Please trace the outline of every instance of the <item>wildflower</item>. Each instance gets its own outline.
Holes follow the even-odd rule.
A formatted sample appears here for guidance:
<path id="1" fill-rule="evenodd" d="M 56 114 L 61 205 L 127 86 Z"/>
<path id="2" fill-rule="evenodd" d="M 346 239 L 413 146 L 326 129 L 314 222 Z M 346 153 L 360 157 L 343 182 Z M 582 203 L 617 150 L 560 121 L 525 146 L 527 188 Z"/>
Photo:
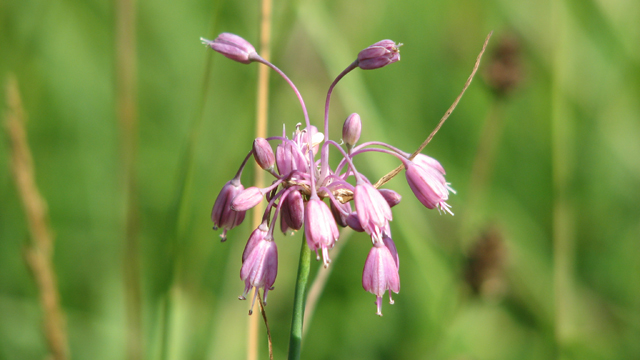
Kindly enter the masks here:
<path id="1" fill-rule="evenodd" d="M 358 65 L 361 69 L 377 69 L 400 60 L 399 47 L 403 44 L 397 44 L 391 40 L 382 40 L 368 47 L 360 52 L 357 57 Z"/>
<path id="2" fill-rule="evenodd" d="M 442 175 L 446 175 L 445 171 L 441 164 L 435 159 L 422 153 L 416 155 L 416 156 L 412 161 L 419 166 L 426 169 L 428 168 L 433 169 L 440 173 Z"/>
<path id="3" fill-rule="evenodd" d="M 307 247 L 316 252 L 316 257 L 319 261 L 321 252 L 325 268 L 330 264 L 329 250 L 333 248 L 339 236 L 338 225 L 370 234 L 373 244 L 364 266 L 362 282 L 364 289 L 376 295 L 377 314 L 381 315 L 381 298 L 387 290 L 392 304 L 391 292 L 399 292 L 399 259 L 395 244 L 392 239 L 389 223 L 392 219 L 391 208 L 399 204 L 403 196 L 390 189 L 377 189 L 356 167 L 353 161 L 358 155 L 372 151 L 394 156 L 404 164 L 409 185 L 419 201 L 429 208 L 450 211 L 447 203 L 449 191 L 453 191 L 445 180 L 445 171 L 436 159 L 420 154 L 410 161 L 410 155 L 388 144 L 372 141 L 357 145 L 362 131 L 362 122 L 358 113 L 351 113 L 344 122 L 342 130 L 343 145 L 329 138 L 329 104 L 333 88 L 341 78 L 354 69 L 375 69 L 399 61 L 399 45 L 390 40 L 380 41 L 361 51 L 356 60 L 335 79 L 326 95 L 324 134 L 310 123 L 304 100 L 291 80 L 279 69 L 258 55 L 250 44 L 236 35 L 223 33 L 214 41 L 202 40 L 208 45 L 229 58 L 243 63 L 258 62 L 271 68 L 284 78 L 294 91 L 301 105 L 306 127 L 298 122 L 292 135 L 288 138 L 284 127 L 282 136 L 255 139 L 251 151 L 246 156 L 235 178 L 224 186 L 214 206 L 212 217 L 215 227 L 224 227 L 223 240 L 227 231 L 241 223 L 246 211 L 266 199 L 268 203 L 264 212 L 262 224 L 252 232 L 242 255 L 241 279 L 245 282 L 244 294 L 239 298 L 244 299 L 252 288 L 263 289 L 265 300 L 275 280 L 277 271 L 277 249 L 273 237 L 274 225 L 280 216 L 280 228 L 284 233 L 303 228 Z M 266 188 L 251 187 L 244 189 L 240 183 L 240 174 L 251 156 L 262 169 L 274 175 L 275 181 Z M 329 150 L 334 147 L 338 149 L 342 157 L 337 166 L 331 167 Z M 275 155 L 272 146 L 271 141 L 276 142 Z M 324 201 L 325 197 L 330 199 L 330 207 Z"/>
<path id="4" fill-rule="evenodd" d="M 346 221 L 347 225 L 352 229 L 357 232 L 363 232 L 365 231 L 360 222 L 357 212 L 352 212 L 348 217 L 347 215 Z"/>
<path id="5" fill-rule="evenodd" d="M 414 194 L 425 207 L 432 209 L 436 208 L 448 212 L 453 215 L 447 202 L 449 191 L 453 191 L 444 180 L 444 177 L 438 169 L 432 166 L 422 166 L 414 162 L 410 162 L 405 173 L 407 181 Z"/>
<path id="6" fill-rule="evenodd" d="M 268 227 L 266 222 L 263 222 L 253 231 L 248 240 L 242 255 L 242 262 L 244 263 L 246 259 L 257 244 L 267 236 L 268 232 Z"/>
<path id="7" fill-rule="evenodd" d="M 330 204 L 330 208 L 334 218 L 339 226 L 344 227 L 348 226 L 347 222 L 347 218 L 349 214 L 351 214 L 352 210 L 351 206 L 349 202 L 343 204 L 335 205 L 332 201 Z"/>
<path id="8" fill-rule="evenodd" d="M 252 56 L 257 54 L 255 49 L 248 41 L 237 35 L 229 33 L 222 33 L 213 41 L 201 38 L 202 43 L 210 47 L 214 50 L 222 54 L 227 58 L 246 64 L 253 62 Z"/>
<path id="9" fill-rule="evenodd" d="M 304 201 L 300 192 L 298 191 L 290 191 L 284 200 L 280 200 L 283 201 L 281 217 L 282 221 L 286 222 L 289 228 L 294 230 L 298 230 L 302 227 L 304 220 Z"/>
<path id="10" fill-rule="evenodd" d="M 390 208 L 395 206 L 399 204 L 402 198 L 402 196 L 398 193 L 393 190 L 389 189 L 378 189 L 378 190 L 383 197 L 387 202 Z"/>
<path id="11" fill-rule="evenodd" d="M 268 142 L 263 138 L 255 138 L 253 146 L 253 150 L 255 159 L 258 164 L 263 170 L 272 171 L 274 167 L 275 163 L 275 157 L 272 149 Z"/>
<path id="12" fill-rule="evenodd" d="M 356 113 L 352 113 L 345 121 L 343 127 L 342 134 L 342 138 L 348 150 L 350 150 L 360 138 L 361 130 L 362 126 L 360 116 Z"/>
<path id="13" fill-rule="evenodd" d="M 354 201 L 358 218 L 363 229 L 371 236 L 374 241 L 381 241 L 381 230 L 386 227 L 388 221 L 392 220 L 392 214 L 389 205 L 379 191 L 370 184 L 362 182 L 356 186 L 354 193 Z"/>
<path id="14" fill-rule="evenodd" d="M 238 194 L 234 197 L 231 203 L 231 208 L 235 211 L 244 211 L 248 210 L 252 208 L 262 201 L 263 195 L 262 190 L 256 187 L 251 187 L 244 190 Z"/>
<path id="15" fill-rule="evenodd" d="M 305 209 L 305 216 L 304 223 L 306 240 L 308 245 L 311 250 L 316 252 L 318 260 L 319 256 L 318 249 L 322 251 L 324 265 L 326 268 L 331 261 L 328 255 L 328 249 L 332 248 L 339 236 L 339 232 L 335 221 L 327 205 L 316 197 L 309 200 Z"/>
<path id="16" fill-rule="evenodd" d="M 214 224 L 214 229 L 223 228 L 223 232 L 220 236 L 222 242 L 226 241 L 226 234 L 228 230 L 230 230 L 240 224 L 244 219 L 245 215 L 245 211 L 235 211 L 231 209 L 231 202 L 236 195 L 244 190 L 244 188 L 240 183 L 239 179 L 234 178 L 225 184 L 217 197 L 212 210 L 211 217 Z"/>
<path id="17" fill-rule="evenodd" d="M 275 243 L 272 238 L 264 237 L 255 239 L 250 250 L 244 259 L 240 273 L 241 280 L 245 282 L 245 288 L 243 294 L 239 299 L 244 300 L 252 288 L 264 288 L 264 303 L 267 304 L 267 299 L 268 291 L 273 289 L 272 287 L 275 281 L 277 274 L 278 261 L 277 254 L 277 248 Z M 258 291 L 256 289 L 254 296 L 251 307 L 252 310 Z M 250 314 L 253 312 L 250 309 Z"/>
<path id="18" fill-rule="evenodd" d="M 365 263 L 362 280 L 363 288 L 376 296 L 377 315 L 382 316 L 381 309 L 382 296 L 384 295 L 385 291 L 389 292 L 390 305 L 394 303 L 391 296 L 391 291 L 398 293 L 400 289 L 400 283 L 398 269 L 396 262 L 389 249 L 382 242 L 376 242 L 370 251 Z"/>

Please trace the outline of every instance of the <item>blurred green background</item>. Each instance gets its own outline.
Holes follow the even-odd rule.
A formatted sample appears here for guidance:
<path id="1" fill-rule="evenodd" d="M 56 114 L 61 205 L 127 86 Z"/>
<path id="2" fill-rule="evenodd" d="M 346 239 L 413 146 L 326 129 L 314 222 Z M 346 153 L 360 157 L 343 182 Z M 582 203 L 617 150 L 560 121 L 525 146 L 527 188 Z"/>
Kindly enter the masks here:
<path id="1" fill-rule="evenodd" d="M 350 236 L 331 266 L 332 272 L 303 344 L 303 359 L 640 359 L 640 2 L 624 0 L 511 1 L 507 0 L 401 1 L 273 1 L 272 60 L 297 84 L 308 105 L 312 123 L 320 125 L 326 91 L 331 81 L 365 47 L 386 37 L 403 43 L 401 62 L 375 71 L 354 71 L 338 85 L 332 102 L 330 138 L 338 140 L 343 119 L 355 111 L 364 119 L 362 141 L 379 140 L 412 152 L 424 140 L 461 90 L 487 33 L 495 31 L 478 74 L 458 107 L 424 152 L 440 160 L 457 195 L 450 197 L 454 218 L 420 206 L 401 175 L 387 185 L 405 196 L 395 209 L 392 229 L 401 259 L 401 290 L 391 307 L 385 298 L 381 318 L 375 315 L 374 296 L 362 290 L 361 272 L 371 242 L 364 233 Z M 250 217 L 221 244 L 209 217 L 217 192 L 235 173 L 254 139 L 257 66 L 237 64 L 205 48 L 198 40 L 225 31 L 236 33 L 258 46 L 260 5 L 257 1 L 138 1 L 134 5 L 138 130 L 134 168 L 137 187 L 132 194 L 138 219 L 136 262 L 140 272 L 141 349 L 145 359 L 241 359 L 245 357 L 248 302 L 237 301 L 244 285 L 239 278 L 241 251 L 252 229 Z M 116 25 L 121 19 L 114 2 L 95 0 L 0 0 L 0 113 L 6 113 L 6 83 L 10 73 L 15 75 L 29 121 L 27 129 L 36 169 L 36 181 L 48 204 L 55 241 L 54 263 L 67 324 L 71 356 L 75 359 L 127 359 L 126 266 L 132 264 L 125 247 L 127 192 L 123 135 L 116 116 L 118 103 Z M 10 146 L 4 140 L 0 154 L 0 359 L 43 359 L 47 352 L 37 288 L 22 255 L 30 239 L 25 215 L 10 172 Z M 286 356 L 300 235 L 278 236 L 279 273 L 267 307 L 276 360 Z M 269 134 L 277 135 L 303 121 L 299 105 L 284 81 L 271 73 Z M 397 165 L 391 157 L 372 153 L 357 160 L 361 171 L 374 181 Z M 267 358 L 266 338 L 261 334 L 260 359 Z M 247 187 L 252 183 L 253 169 L 246 170 L 242 181 Z M 321 263 L 312 262 L 313 278 Z"/>

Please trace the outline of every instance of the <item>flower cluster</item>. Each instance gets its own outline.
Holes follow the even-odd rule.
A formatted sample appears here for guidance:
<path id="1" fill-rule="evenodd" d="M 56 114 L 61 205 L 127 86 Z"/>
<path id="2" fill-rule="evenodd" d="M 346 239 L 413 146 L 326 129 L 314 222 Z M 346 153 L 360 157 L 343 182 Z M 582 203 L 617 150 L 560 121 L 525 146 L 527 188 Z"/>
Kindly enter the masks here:
<path id="1" fill-rule="evenodd" d="M 400 60 L 399 45 L 390 40 L 380 41 L 361 51 L 356 60 L 341 73 L 330 86 L 325 103 L 324 134 L 310 124 L 305 104 L 296 87 L 282 71 L 258 55 L 252 45 L 236 35 L 224 33 L 213 41 L 202 39 L 203 43 L 227 57 L 242 63 L 258 62 L 268 66 L 282 76 L 293 89 L 301 104 L 306 125 L 297 124 L 291 138 L 287 137 L 284 128 L 282 136 L 255 139 L 252 147 L 234 178 L 225 184 L 214 204 L 212 214 L 214 229 L 222 228 L 222 242 L 226 239 L 227 231 L 242 223 L 246 211 L 257 205 L 266 198 L 267 204 L 262 223 L 250 236 L 242 256 L 241 278 L 245 283 L 243 300 L 252 288 L 263 288 L 265 300 L 275 281 L 277 272 L 277 249 L 273 235 L 276 221 L 279 217 L 281 231 L 285 233 L 303 228 L 307 244 L 326 268 L 331 262 L 329 251 L 334 246 L 340 235 L 338 227 L 349 227 L 359 232 L 366 232 L 370 237 L 373 245 L 365 262 L 362 280 L 363 289 L 376 295 L 377 314 L 381 315 L 381 302 L 384 294 L 387 290 L 392 304 L 391 291 L 398 293 L 400 288 L 399 275 L 399 257 L 392 237 L 389 223 L 393 218 L 391 208 L 401 202 L 401 196 L 393 190 L 376 188 L 368 178 L 358 171 L 352 160 L 357 155 L 373 151 L 395 156 L 404 165 L 406 178 L 411 189 L 420 202 L 428 208 L 436 208 L 452 214 L 446 202 L 451 189 L 444 177 L 445 171 L 438 161 L 421 153 L 414 157 L 390 145 L 379 142 L 367 142 L 357 145 L 361 133 L 362 121 L 358 114 L 352 114 L 345 120 L 342 131 L 342 144 L 325 138 L 329 125 L 329 105 L 332 91 L 341 78 L 354 69 L 377 69 Z M 274 176 L 275 180 L 266 188 L 250 187 L 245 189 L 240 182 L 242 171 L 251 156 L 260 167 Z M 332 145 L 343 155 L 341 160 L 333 169 L 329 163 L 329 150 Z"/>

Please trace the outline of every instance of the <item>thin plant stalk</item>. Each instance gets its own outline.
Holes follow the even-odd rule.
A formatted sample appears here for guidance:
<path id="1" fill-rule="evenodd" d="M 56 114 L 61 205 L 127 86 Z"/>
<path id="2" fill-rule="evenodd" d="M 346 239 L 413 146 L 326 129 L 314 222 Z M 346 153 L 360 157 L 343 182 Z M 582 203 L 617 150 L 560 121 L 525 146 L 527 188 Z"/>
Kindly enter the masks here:
<path id="1" fill-rule="evenodd" d="M 31 239 L 26 249 L 25 258 L 35 280 L 38 290 L 44 318 L 44 331 L 51 359 L 56 360 L 65 360 L 69 358 L 68 341 L 64 314 L 60 305 L 60 299 L 57 286 L 57 278 L 52 260 L 54 237 L 49 225 L 49 219 L 46 202 L 40 193 L 35 181 L 35 174 L 31 152 L 29 148 L 25 128 L 26 116 L 23 109 L 16 80 L 10 75 L 6 90 L 7 102 L 6 127 L 9 137 L 10 145 L 11 167 L 19 196 L 23 204 Z"/>
<path id="2" fill-rule="evenodd" d="M 303 340 L 307 332 L 318 301 L 331 274 L 334 267 L 331 266 L 325 269 L 323 265 L 319 265 L 323 268 L 318 272 L 309 288 L 305 309 L 304 316 L 305 321 L 303 325 Z M 353 232 L 350 228 L 343 228 L 340 234 L 340 241 L 336 243 L 336 244 L 332 250 L 332 261 L 336 261 Z"/>
<path id="3" fill-rule="evenodd" d="M 485 51 L 493 32 L 491 31 L 486 38 L 481 51 L 478 55 L 471 74 L 468 78 L 461 92 L 445 113 L 436 127 L 423 143 L 419 147 L 409 158 L 410 161 L 423 150 L 432 139 L 457 106 L 460 100 L 469 86 L 479 67 L 482 56 Z M 373 185 L 378 188 L 386 183 L 398 174 L 405 167 L 402 164 L 384 176 Z"/>
<path id="4" fill-rule="evenodd" d="M 553 241 L 553 288 L 555 313 L 554 326 L 557 354 L 558 359 L 566 358 L 568 354 L 567 344 L 576 331 L 572 314 L 575 304 L 574 285 L 572 280 L 574 276 L 573 272 L 575 251 L 575 211 L 569 194 L 572 180 L 574 157 L 572 151 L 575 135 L 571 122 L 571 112 L 564 92 L 566 88 L 565 78 L 569 59 L 569 47 L 571 43 L 568 38 L 569 29 L 566 25 L 567 11 L 564 4 L 555 4 L 551 7 L 554 20 L 554 32 L 557 38 L 554 57 L 553 75 L 551 95 L 551 130 L 553 199 L 552 237 Z"/>
<path id="5" fill-rule="evenodd" d="M 295 291 L 293 309 L 289 347 L 288 360 L 299 360 L 302 346 L 302 338 L 306 296 L 306 292 L 310 269 L 311 250 L 307 245 L 305 236 L 303 233 Z"/>
<path id="6" fill-rule="evenodd" d="M 256 137 L 265 138 L 267 137 L 269 84 L 269 68 L 264 66 L 259 66 L 258 75 L 256 109 L 256 126 L 255 131 Z M 271 0 L 261 0 L 260 41 L 260 46 L 259 50 L 263 59 L 270 61 L 271 24 L 272 4 Z M 260 319 L 256 316 L 248 316 L 247 357 L 248 360 L 258 360 L 259 327 L 258 323 Z M 265 182 L 264 173 L 256 162 L 254 169 L 254 184 L 258 187 L 263 187 Z M 258 227 L 262 220 L 261 214 L 265 208 L 261 202 L 255 209 L 253 213 L 252 223 L 254 228 Z M 269 347 L 271 350 L 271 340 L 269 335 Z M 265 324 L 266 322 L 266 313 L 265 315 Z"/>
<path id="7" fill-rule="evenodd" d="M 273 360 L 273 349 L 270 330 L 267 317 L 264 306 L 264 303 L 259 293 L 258 297 L 260 309 L 266 329 L 266 330 L 268 341 L 269 356 L 270 360 Z"/>
<path id="8" fill-rule="evenodd" d="M 127 353 L 127 358 L 131 360 L 143 359 L 143 340 L 142 333 L 139 241 L 138 236 L 139 231 L 136 171 L 138 124 L 136 91 L 137 86 L 136 63 L 135 20 L 135 0 L 116 0 L 116 84 L 117 114 L 120 127 L 123 178 L 125 193 L 125 222 L 123 267 L 125 293 Z"/>

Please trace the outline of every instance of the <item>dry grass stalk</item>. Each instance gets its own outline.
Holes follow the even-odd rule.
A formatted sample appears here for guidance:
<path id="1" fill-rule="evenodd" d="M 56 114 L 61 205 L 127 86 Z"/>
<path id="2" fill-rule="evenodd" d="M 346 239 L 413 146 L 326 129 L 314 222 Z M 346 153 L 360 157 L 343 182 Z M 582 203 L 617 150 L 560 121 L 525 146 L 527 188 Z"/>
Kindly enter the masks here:
<path id="1" fill-rule="evenodd" d="M 10 77 L 6 87 L 7 110 L 5 116 L 10 145 L 11 166 L 19 196 L 23 204 L 31 238 L 25 252 L 25 259 L 34 277 L 39 293 L 44 315 L 44 330 L 52 360 L 67 360 L 69 356 L 65 319 L 64 315 L 61 309 L 56 276 L 52 261 L 52 257 L 54 237 L 49 225 L 47 204 L 41 195 L 35 182 L 35 175 L 32 157 L 28 144 L 25 128 L 26 117 L 21 101 L 16 78 Z"/>

